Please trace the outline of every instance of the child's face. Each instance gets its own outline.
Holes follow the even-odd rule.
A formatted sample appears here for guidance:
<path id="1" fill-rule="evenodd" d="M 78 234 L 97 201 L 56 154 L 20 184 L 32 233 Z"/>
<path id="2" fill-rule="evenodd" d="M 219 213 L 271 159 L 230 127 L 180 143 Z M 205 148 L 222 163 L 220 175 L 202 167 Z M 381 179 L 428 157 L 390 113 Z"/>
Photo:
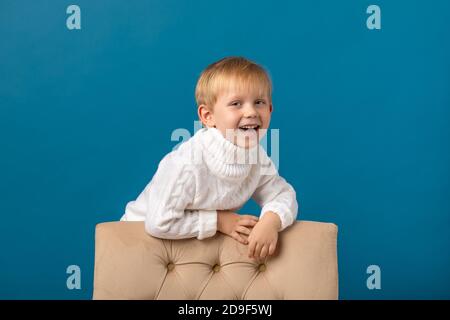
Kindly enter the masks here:
<path id="1" fill-rule="evenodd" d="M 261 95 L 255 92 L 240 90 L 235 90 L 231 89 L 220 93 L 217 100 L 211 111 L 208 111 L 205 115 L 207 119 L 206 124 L 210 127 L 215 127 L 221 132 L 223 136 L 231 141 L 236 145 L 241 147 L 248 148 L 255 146 L 264 135 L 270 123 L 272 108 L 272 104 L 267 94 Z M 251 124 L 256 129 L 245 129 L 241 127 Z"/>

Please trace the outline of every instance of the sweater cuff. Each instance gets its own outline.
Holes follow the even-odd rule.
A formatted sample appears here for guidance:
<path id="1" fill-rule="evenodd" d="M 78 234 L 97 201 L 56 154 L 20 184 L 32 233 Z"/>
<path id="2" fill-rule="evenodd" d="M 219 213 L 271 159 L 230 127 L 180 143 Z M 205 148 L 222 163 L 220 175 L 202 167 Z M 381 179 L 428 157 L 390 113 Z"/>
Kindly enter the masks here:
<path id="1" fill-rule="evenodd" d="M 215 235 L 217 230 L 217 211 L 215 210 L 198 210 L 199 224 L 199 228 L 198 239 L 201 240 Z"/>
<path id="2" fill-rule="evenodd" d="M 269 211 L 273 212 L 279 216 L 281 221 L 281 226 L 279 230 L 280 231 L 282 231 L 289 226 L 293 224 L 294 220 L 293 217 L 293 213 L 290 212 L 284 205 L 276 203 L 269 203 L 262 208 L 261 212 L 260 219 Z"/>

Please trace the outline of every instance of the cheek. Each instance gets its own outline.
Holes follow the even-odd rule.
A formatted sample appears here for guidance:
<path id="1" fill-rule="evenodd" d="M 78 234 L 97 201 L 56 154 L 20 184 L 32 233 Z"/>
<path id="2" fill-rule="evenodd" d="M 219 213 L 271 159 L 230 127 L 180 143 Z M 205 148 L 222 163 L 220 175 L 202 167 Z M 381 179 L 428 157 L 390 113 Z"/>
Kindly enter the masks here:
<path id="1" fill-rule="evenodd" d="M 268 109 L 266 110 L 265 110 L 260 113 L 260 118 L 261 116 L 262 121 L 267 122 L 271 121 L 270 120 L 271 114 L 269 109 Z"/>
<path id="2" fill-rule="evenodd" d="M 225 116 L 224 114 L 224 119 L 226 123 L 229 127 L 237 127 L 239 123 L 240 119 L 238 115 L 232 112 L 228 112 Z"/>
<path id="3" fill-rule="evenodd" d="M 223 113 L 219 115 L 217 115 L 216 120 L 217 127 L 222 128 L 220 129 L 224 130 L 228 128 L 232 128 L 236 127 L 236 122 L 235 117 L 234 117 L 227 113 Z"/>

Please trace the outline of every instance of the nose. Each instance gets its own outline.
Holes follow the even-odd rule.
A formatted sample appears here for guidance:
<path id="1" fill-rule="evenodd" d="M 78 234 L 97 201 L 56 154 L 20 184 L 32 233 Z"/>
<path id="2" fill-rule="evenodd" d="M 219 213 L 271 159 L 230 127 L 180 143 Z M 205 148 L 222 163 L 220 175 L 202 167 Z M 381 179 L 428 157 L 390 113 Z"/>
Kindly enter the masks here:
<path id="1" fill-rule="evenodd" d="M 255 107 L 251 104 L 246 104 L 243 111 L 243 116 L 246 118 L 253 118 L 258 116 L 258 113 Z"/>

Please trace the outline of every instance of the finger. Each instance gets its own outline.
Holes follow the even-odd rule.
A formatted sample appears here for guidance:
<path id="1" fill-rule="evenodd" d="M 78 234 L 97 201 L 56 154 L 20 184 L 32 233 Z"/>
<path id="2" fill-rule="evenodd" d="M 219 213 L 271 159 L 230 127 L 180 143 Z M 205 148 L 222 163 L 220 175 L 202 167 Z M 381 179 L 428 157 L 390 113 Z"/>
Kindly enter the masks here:
<path id="1" fill-rule="evenodd" d="M 242 244 L 247 244 L 247 241 L 243 238 L 242 237 L 240 234 L 235 231 L 232 232 L 232 237 L 239 242 L 244 243 Z"/>
<path id="2" fill-rule="evenodd" d="M 276 244 L 275 243 L 271 243 L 273 244 L 270 244 L 269 249 L 269 255 L 273 255 L 274 253 L 276 248 Z"/>
<path id="3" fill-rule="evenodd" d="M 245 218 L 247 219 L 242 219 L 238 221 L 238 224 L 244 226 L 254 226 L 259 222 L 253 219 Z"/>
<path id="4" fill-rule="evenodd" d="M 241 215 L 241 220 L 247 221 L 246 220 L 254 221 L 258 221 L 259 218 L 251 215 Z"/>
<path id="5" fill-rule="evenodd" d="M 259 220 L 259 217 L 252 215 L 243 215 L 243 217 L 248 218 L 252 220 L 257 220 L 255 221 Z"/>
<path id="6" fill-rule="evenodd" d="M 249 236 L 245 234 L 240 234 L 241 237 L 247 241 L 248 244 L 248 240 Z"/>
<path id="7" fill-rule="evenodd" d="M 250 229 L 243 226 L 237 226 L 236 229 L 236 231 L 242 234 L 247 234 L 248 236 L 251 232 L 251 230 Z"/>
<path id="8" fill-rule="evenodd" d="M 268 250 L 268 245 L 264 245 L 261 250 L 260 254 L 260 258 L 263 259 L 267 256 Z"/>
<path id="9" fill-rule="evenodd" d="M 254 253 L 254 257 L 256 258 L 260 256 L 260 253 L 262 246 L 260 243 L 257 243 L 255 249 Z"/>
<path id="10" fill-rule="evenodd" d="M 251 258 L 253 257 L 255 251 L 256 243 L 251 241 L 250 240 L 248 252 L 248 257 Z"/>

